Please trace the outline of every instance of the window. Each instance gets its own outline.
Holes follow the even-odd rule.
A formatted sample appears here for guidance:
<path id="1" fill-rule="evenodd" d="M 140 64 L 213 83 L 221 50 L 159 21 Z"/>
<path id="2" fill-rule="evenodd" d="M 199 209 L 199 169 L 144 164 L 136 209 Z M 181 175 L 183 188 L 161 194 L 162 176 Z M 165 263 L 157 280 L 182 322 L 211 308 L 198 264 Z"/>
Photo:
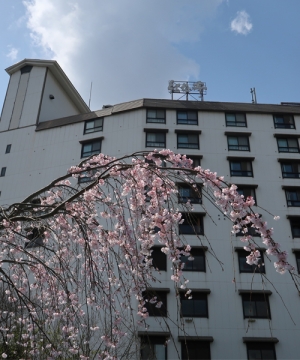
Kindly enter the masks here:
<path id="1" fill-rule="evenodd" d="M 162 132 L 146 132 L 146 147 L 156 147 L 165 148 L 166 146 L 166 133 Z"/>
<path id="2" fill-rule="evenodd" d="M 249 139 L 248 136 L 227 136 L 228 146 L 228 150 L 243 151 L 250 151 Z"/>
<path id="3" fill-rule="evenodd" d="M 278 150 L 279 152 L 298 153 L 299 153 L 299 150 L 298 139 L 294 138 L 277 138 Z"/>
<path id="4" fill-rule="evenodd" d="M 84 172 L 80 174 L 80 177 L 78 177 L 78 183 L 83 183 L 90 182 L 96 179 L 91 178 L 96 174 L 97 170 L 96 169 L 92 169 L 92 170 Z"/>
<path id="5" fill-rule="evenodd" d="M 210 348 L 210 342 L 208 341 L 200 341 L 196 340 L 192 341 L 188 340 L 182 340 L 181 342 L 182 356 L 182 360 L 209 360 L 211 359 Z"/>
<path id="6" fill-rule="evenodd" d="M 248 232 L 246 234 L 241 230 L 240 232 L 236 233 L 236 236 L 240 236 L 249 235 L 253 236 L 260 237 L 260 235 L 256 230 L 256 228 L 252 226 L 254 224 L 250 223 L 246 225 Z M 245 219 L 244 217 L 243 219 Z"/>
<path id="7" fill-rule="evenodd" d="M 230 175 L 232 176 L 249 177 L 253 177 L 252 162 L 251 160 L 241 160 L 235 159 L 237 160 L 230 160 Z"/>
<path id="8" fill-rule="evenodd" d="M 199 135 L 197 134 L 177 133 L 177 148 L 184 148 L 195 149 L 199 149 Z"/>
<path id="9" fill-rule="evenodd" d="M 288 207 L 300 207 L 300 188 L 293 188 L 288 189 L 285 189 L 287 204 Z"/>
<path id="10" fill-rule="evenodd" d="M 90 156 L 99 154 L 101 151 L 101 139 L 82 143 L 82 151 L 81 156 L 82 158 Z"/>
<path id="11" fill-rule="evenodd" d="M 142 336 L 141 339 L 141 359 L 144 360 L 166 360 L 167 358 L 167 349 L 166 342 L 169 338 L 162 336 L 153 336 L 149 335 L 151 336 Z"/>
<path id="12" fill-rule="evenodd" d="M 261 249 L 260 252 L 261 256 L 259 261 L 258 264 L 259 265 L 249 265 L 246 261 L 246 255 L 247 257 L 250 253 L 249 252 L 242 249 L 238 249 L 237 252 L 238 256 L 239 268 L 240 273 L 265 273 L 265 268 L 264 263 L 263 252 Z"/>
<path id="13" fill-rule="evenodd" d="M 148 109 L 147 112 L 147 117 L 146 122 L 149 123 L 166 123 L 166 117 L 165 110 L 155 109 Z"/>
<path id="14" fill-rule="evenodd" d="M 281 164 L 282 174 L 283 178 L 300 178 L 300 161 L 295 163 L 290 162 L 286 161 L 288 162 L 282 162 Z"/>
<path id="15" fill-rule="evenodd" d="M 194 187 L 187 184 L 179 184 L 178 187 L 178 201 L 181 203 L 185 203 L 188 201 L 190 201 L 192 203 L 201 204 L 202 202 L 201 187 L 199 186 L 194 188 Z"/>
<path id="16" fill-rule="evenodd" d="M 180 293 L 181 309 L 181 316 L 184 317 L 199 317 L 208 318 L 208 305 L 207 296 L 210 291 L 209 290 L 205 290 L 205 292 L 197 292 L 195 289 L 190 295 L 183 292 Z M 189 297 L 193 297 L 190 300 Z"/>
<path id="17" fill-rule="evenodd" d="M 177 111 L 177 124 L 183 124 L 194 125 L 198 125 L 198 115 L 197 111 Z"/>
<path id="18" fill-rule="evenodd" d="M 300 237 L 300 217 L 293 217 L 295 218 L 290 218 L 290 222 L 291 230 L 293 238 Z"/>
<path id="19" fill-rule="evenodd" d="M 295 251 L 295 255 L 297 268 L 299 275 L 300 273 L 300 251 Z"/>
<path id="20" fill-rule="evenodd" d="M 1 168 L 0 177 L 4 177 L 6 173 L 6 167 L 2 167 L 4 168 Z"/>
<path id="21" fill-rule="evenodd" d="M 182 234 L 190 234 L 194 235 L 195 234 L 200 235 L 204 235 L 203 220 L 203 216 L 202 214 L 192 213 L 183 213 L 182 216 L 182 220 L 184 220 L 183 224 L 179 224 L 179 233 Z"/>
<path id="22" fill-rule="evenodd" d="M 167 269 L 167 258 L 166 254 L 161 251 L 162 247 L 160 246 L 154 246 L 152 249 L 151 258 L 152 256 L 152 264 L 155 269 L 162 271 L 166 271 Z"/>
<path id="23" fill-rule="evenodd" d="M 32 248 L 43 246 L 43 234 L 44 230 L 42 228 L 38 228 L 34 227 L 36 228 L 30 229 L 30 230 L 26 237 L 29 241 L 25 243 L 25 249 Z"/>
<path id="24" fill-rule="evenodd" d="M 245 293 L 242 294 L 242 298 L 244 318 L 262 318 L 269 319 L 272 317 L 270 316 L 269 297 L 270 293 L 254 293 L 254 290 L 253 292 L 249 292 Z"/>
<path id="25" fill-rule="evenodd" d="M 192 163 L 193 168 L 200 166 L 201 166 L 201 157 L 199 156 L 193 156 L 187 155 L 187 157 L 192 160 L 193 160 L 193 165 Z"/>
<path id="26" fill-rule="evenodd" d="M 295 125 L 294 118 L 292 115 L 275 115 L 273 116 L 274 122 L 274 127 L 276 128 L 291 129 L 295 129 Z"/>
<path id="27" fill-rule="evenodd" d="M 187 256 L 181 255 L 180 259 L 183 264 L 184 262 L 184 266 L 183 271 L 191 271 L 206 272 L 205 255 L 205 249 L 201 248 L 193 247 L 191 251 L 190 252 L 190 256 Z"/>
<path id="28" fill-rule="evenodd" d="M 258 359 L 265 360 L 276 360 L 276 356 L 274 343 L 270 342 L 250 342 L 248 343 L 247 344 L 247 354 L 248 360 L 254 360 Z"/>
<path id="29" fill-rule="evenodd" d="M 153 289 L 149 289 L 142 293 L 146 302 L 144 306 L 147 310 L 149 314 L 149 316 L 166 317 L 167 315 L 167 294 L 170 290 Z"/>
<path id="30" fill-rule="evenodd" d="M 244 185 L 246 186 L 240 185 L 238 185 L 238 187 L 237 192 L 241 195 L 243 195 L 245 200 L 249 197 L 253 197 L 253 198 L 255 201 L 256 204 L 256 195 L 254 186 L 250 186 Z"/>
<path id="31" fill-rule="evenodd" d="M 11 144 L 8 144 L 6 148 L 6 152 L 4 153 L 10 153 L 11 149 Z"/>
<path id="32" fill-rule="evenodd" d="M 245 114 L 239 113 L 227 113 L 226 115 L 225 113 L 226 122 L 226 126 L 245 127 L 247 127 L 246 117 Z"/>
<path id="33" fill-rule="evenodd" d="M 94 132 L 103 131 L 103 118 L 98 118 L 100 119 L 96 119 L 90 120 L 85 122 L 84 130 L 84 134 L 92 133 Z"/>

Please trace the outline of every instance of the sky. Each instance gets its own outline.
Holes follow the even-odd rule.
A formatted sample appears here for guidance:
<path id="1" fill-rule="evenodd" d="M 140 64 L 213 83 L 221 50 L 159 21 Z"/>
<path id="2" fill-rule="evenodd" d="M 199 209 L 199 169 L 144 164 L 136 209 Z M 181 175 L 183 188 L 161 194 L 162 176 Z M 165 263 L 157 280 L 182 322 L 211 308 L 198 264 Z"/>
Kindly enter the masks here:
<path id="1" fill-rule="evenodd" d="M 9 78 L 6 68 L 25 58 L 56 59 L 87 104 L 92 83 L 91 110 L 101 109 L 104 104 L 113 104 L 143 98 L 169 98 L 168 80 L 206 82 L 207 90 L 206 101 L 251 102 L 250 88 L 255 87 L 258 103 L 300 102 L 299 90 L 300 70 L 300 0 L 70 0 L 0 0 L 1 5 L 0 24 L 0 101 L 3 105 Z"/>

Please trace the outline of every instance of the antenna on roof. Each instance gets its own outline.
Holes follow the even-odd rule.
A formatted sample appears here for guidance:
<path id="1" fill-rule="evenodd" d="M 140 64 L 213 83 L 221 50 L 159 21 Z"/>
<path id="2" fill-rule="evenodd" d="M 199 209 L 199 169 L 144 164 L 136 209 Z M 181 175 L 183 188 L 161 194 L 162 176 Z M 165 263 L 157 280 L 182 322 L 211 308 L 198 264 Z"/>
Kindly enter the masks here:
<path id="1" fill-rule="evenodd" d="M 256 93 L 256 92 L 255 88 L 250 88 L 250 90 L 252 97 L 252 102 L 253 104 L 257 104 Z"/>
<path id="2" fill-rule="evenodd" d="M 92 81 L 91 83 L 90 91 L 89 104 L 89 109 L 90 107 L 91 98 L 92 90 Z"/>

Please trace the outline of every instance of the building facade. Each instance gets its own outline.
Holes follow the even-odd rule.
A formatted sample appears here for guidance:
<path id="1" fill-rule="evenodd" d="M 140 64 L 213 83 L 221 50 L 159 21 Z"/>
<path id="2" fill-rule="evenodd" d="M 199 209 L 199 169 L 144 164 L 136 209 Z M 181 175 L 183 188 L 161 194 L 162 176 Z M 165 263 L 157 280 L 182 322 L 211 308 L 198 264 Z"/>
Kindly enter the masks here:
<path id="1" fill-rule="evenodd" d="M 283 104 L 279 105 L 150 99 L 141 99 L 108 107 L 91 112 L 56 61 L 32 60 L 26 59 L 6 69 L 10 78 L 1 116 L 0 130 L 0 206 L 21 201 L 29 194 L 65 173 L 70 166 L 77 164 L 84 158 L 100 152 L 117 157 L 143 150 L 148 151 L 166 148 L 189 155 L 196 164 L 214 171 L 223 176 L 226 182 L 237 184 L 241 194 L 254 197 L 256 201 L 255 211 L 262 214 L 275 231 L 275 237 L 289 254 L 289 261 L 300 274 L 300 107 L 295 104 Z M 186 269 L 194 295 L 188 304 L 182 296 L 181 301 L 183 331 L 171 322 L 167 324 L 163 311 L 148 318 L 149 328 L 147 332 L 141 329 L 139 333 L 141 341 L 141 358 L 149 359 L 154 352 L 157 359 L 211 359 L 298 359 L 300 352 L 300 301 L 299 294 L 289 274 L 281 275 L 275 272 L 273 261 L 264 253 L 262 244 L 263 261 L 260 267 L 255 269 L 244 262 L 246 254 L 238 236 L 231 235 L 231 223 L 204 197 L 194 196 L 189 189 L 179 186 L 180 196 L 184 199 L 192 198 L 196 215 L 195 225 L 203 239 L 200 245 L 198 239 L 190 233 L 188 227 L 181 230 L 193 248 L 194 263 L 186 263 Z M 161 297 L 171 318 L 177 316 L 177 304 L 171 274 L 171 264 L 154 249 L 153 256 L 161 271 L 157 276 L 160 281 L 156 294 Z M 265 209 L 281 218 L 279 222 L 273 223 L 273 216 L 261 209 Z M 165 342 L 171 333 L 173 339 L 166 348 Z M 205 216 L 206 211 L 212 216 Z"/>

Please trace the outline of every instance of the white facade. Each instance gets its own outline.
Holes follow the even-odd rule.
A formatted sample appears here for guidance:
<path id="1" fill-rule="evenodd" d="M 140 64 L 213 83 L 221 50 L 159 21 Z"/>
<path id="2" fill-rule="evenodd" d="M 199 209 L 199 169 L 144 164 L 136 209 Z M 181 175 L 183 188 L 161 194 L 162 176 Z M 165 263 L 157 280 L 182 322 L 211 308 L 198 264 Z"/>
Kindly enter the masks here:
<path id="1" fill-rule="evenodd" d="M 256 204 L 281 218 L 280 222 L 273 222 L 273 216 L 257 208 L 275 231 L 275 238 L 289 254 L 290 263 L 297 268 L 295 251 L 300 250 L 300 158 L 299 147 L 300 127 L 300 106 L 223 103 L 142 99 L 93 112 L 89 110 L 57 64 L 52 62 L 24 60 L 8 69 L 10 80 L 0 122 L 0 170 L 6 168 L 5 175 L 0 177 L 0 204 L 3 205 L 21 201 L 26 196 L 64 174 L 69 167 L 81 161 L 82 148 L 87 140 L 101 138 L 101 152 L 116 157 L 142 150 L 151 151 L 154 147 L 146 146 L 147 132 L 165 134 L 166 148 L 193 156 L 202 156 L 201 166 L 217 172 L 228 182 L 255 188 Z M 275 272 L 272 259 L 265 258 L 266 279 L 257 274 L 240 272 L 236 248 L 244 246 L 237 237 L 230 234 L 231 224 L 204 197 L 203 205 L 212 216 L 214 223 L 209 216 L 204 216 L 204 234 L 202 245 L 193 235 L 186 235 L 190 244 L 196 246 L 203 245 L 208 247 L 206 254 L 206 272 L 191 272 L 187 274 L 192 289 L 209 289 L 208 302 L 208 317 L 183 318 L 185 334 L 169 321 L 169 326 L 175 341 L 181 336 L 199 337 L 198 341 L 212 339 L 210 346 L 211 359 L 246 359 L 249 341 L 266 344 L 274 341 L 277 359 L 296 359 L 300 357 L 300 301 L 299 294 L 289 274 L 281 275 Z M 242 299 L 239 290 L 263 290 L 269 301 L 271 318 L 244 318 Z M 171 272 L 169 263 L 166 270 L 157 276 L 161 280 L 160 287 L 170 289 L 167 298 L 168 313 L 176 318 L 177 308 L 174 287 L 170 278 Z M 253 176 L 231 176 L 230 161 L 252 163 Z M 197 135 L 199 140 L 199 149 L 178 148 L 178 134 Z M 247 137 L 251 151 L 228 150 L 228 137 Z M 177 124 L 178 111 L 196 111 L 199 124 Z M 103 117 L 103 131 L 84 134 L 85 121 Z M 165 110 L 165 123 L 147 123 L 147 113 L 149 109 Z M 246 126 L 226 126 L 226 114 L 245 114 Z M 294 120 L 294 128 L 275 128 L 274 116 L 288 116 Z M 149 335 L 167 330 L 162 319 L 149 318 Z M 299 164 L 298 176 L 283 177 L 281 164 Z M 170 341 L 167 354 L 167 359 L 178 359 L 178 354 Z M 288 203 L 285 191 L 299 192 L 299 199 Z M 33 66 L 30 72 L 21 75 L 21 69 L 25 66 Z M 279 152 L 279 145 L 283 151 L 285 138 L 288 152 Z M 202 205 L 195 205 L 195 211 L 204 212 Z M 210 245 L 222 265 L 214 258 Z M 6 153 L 7 145 L 11 145 L 10 152 Z M 292 149 L 298 143 L 298 151 Z"/>

